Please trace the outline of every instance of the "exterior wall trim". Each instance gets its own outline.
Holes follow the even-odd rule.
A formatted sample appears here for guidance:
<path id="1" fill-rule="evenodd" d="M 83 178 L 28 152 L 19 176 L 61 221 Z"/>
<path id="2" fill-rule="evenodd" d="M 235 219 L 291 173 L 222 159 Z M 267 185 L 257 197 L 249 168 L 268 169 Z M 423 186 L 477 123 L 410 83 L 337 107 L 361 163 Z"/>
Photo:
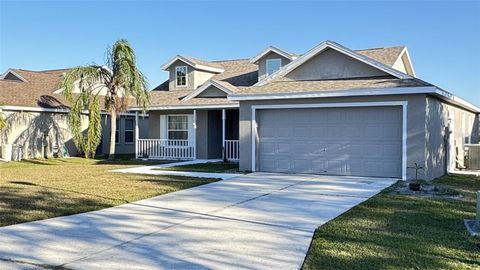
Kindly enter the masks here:
<path id="1" fill-rule="evenodd" d="M 65 109 L 45 108 L 38 107 L 20 106 L 12 106 L 6 105 L 4 106 L 0 106 L 0 109 L 6 111 L 20 111 L 39 112 L 43 112 L 62 113 L 69 113 L 70 109 Z M 124 112 L 122 113 L 117 113 L 117 115 L 122 116 L 135 116 L 136 114 L 135 112 L 129 113 L 131 112 Z M 146 117 L 150 116 L 147 114 L 139 114 L 139 116 Z M 100 113 L 103 115 L 110 115 L 106 112 L 101 111 L 103 112 Z M 84 113 L 88 113 L 88 111 L 84 111 Z M 137 110 L 138 111 L 142 109 Z"/>
<path id="2" fill-rule="evenodd" d="M 278 93 L 256 94 L 237 94 L 229 95 L 227 99 L 234 101 L 257 100 L 289 99 L 308 98 L 346 97 L 351 96 L 367 96 L 390 95 L 421 94 L 428 94 L 433 95 L 445 101 L 466 109 L 475 113 L 480 113 L 480 108 L 473 104 L 461 98 L 456 96 L 449 92 L 434 86 L 428 86 L 426 87 L 402 87 L 394 88 L 374 89 L 370 88 L 346 90 L 326 91 L 305 92 L 293 93 Z"/>
<path id="3" fill-rule="evenodd" d="M 168 106 L 170 105 L 160 106 L 152 106 L 148 108 L 149 111 L 164 110 L 169 110 L 190 109 L 212 109 L 233 108 L 239 108 L 239 104 L 224 104 L 222 105 L 174 105 Z M 137 111 L 142 110 L 142 109 L 138 107 L 134 107 L 129 109 L 132 111 Z"/>
<path id="4" fill-rule="evenodd" d="M 362 102 L 340 103 L 326 103 L 304 104 L 289 104 L 267 105 L 252 105 L 251 108 L 252 112 L 251 123 L 251 148 L 252 152 L 251 161 L 251 170 L 256 172 L 256 141 L 258 137 L 258 125 L 256 119 L 256 110 L 261 109 L 284 109 L 307 108 L 324 108 L 341 107 L 345 108 L 352 107 L 365 107 L 396 106 L 402 106 L 402 181 L 407 179 L 407 130 L 407 113 L 408 101 L 393 101 L 391 102 Z"/>

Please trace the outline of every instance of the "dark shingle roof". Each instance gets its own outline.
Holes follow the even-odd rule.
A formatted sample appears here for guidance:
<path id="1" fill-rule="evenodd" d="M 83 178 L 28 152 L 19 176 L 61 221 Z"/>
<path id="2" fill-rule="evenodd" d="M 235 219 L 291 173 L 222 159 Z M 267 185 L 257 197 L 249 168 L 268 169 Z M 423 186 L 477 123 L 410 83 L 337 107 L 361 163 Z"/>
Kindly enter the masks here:
<path id="1" fill-rule="evenodd" d="M 11 69 L 16 73 L 24 78 L 26 82 L 15 80 L 0 80 L 0 104 L 14 106 L 23 106 L 49 108 L 66 108 L 66 102 L 62 95 L 52 93 L 60 88 L 59 87 L 62 78 L 62 74 L 68 70 L 64 69 L 43 71 L 34 71 L 19 69 Z"/>

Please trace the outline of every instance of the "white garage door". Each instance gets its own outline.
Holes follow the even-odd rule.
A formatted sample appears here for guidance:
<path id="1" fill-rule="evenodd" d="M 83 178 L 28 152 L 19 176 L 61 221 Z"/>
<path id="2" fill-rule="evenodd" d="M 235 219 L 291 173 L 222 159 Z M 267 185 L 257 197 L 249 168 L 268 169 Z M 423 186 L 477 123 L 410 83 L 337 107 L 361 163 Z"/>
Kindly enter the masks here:
<path id="1" fill-rule="evenodd" d="M 277 109 L 259 110 L 257 119 L 259 140 L 258 151 L 259 170 L 269 172 L 308 173 L 323 174 L 386 177 L 401 177 L 402 157 L 402 108 L 398 106 L 383 107 L 330 108 L 312 109 Z"/>

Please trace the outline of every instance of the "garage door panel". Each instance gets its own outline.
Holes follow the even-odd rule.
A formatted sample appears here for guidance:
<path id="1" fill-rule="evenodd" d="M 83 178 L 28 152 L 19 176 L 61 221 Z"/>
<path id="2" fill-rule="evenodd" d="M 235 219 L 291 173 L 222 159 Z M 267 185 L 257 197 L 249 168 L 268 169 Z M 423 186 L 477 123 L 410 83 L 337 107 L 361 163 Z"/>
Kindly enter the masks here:
<path id="1" fill-rule="evenodd" d="M 291 144 L 290 146 L 289 142 L 282 141 L 276 144 L 276 153 L 279 154 L 289 154 L 291 151 Z"/>
<path id="2" fill-rule="evenodd" d="M 326 164 L 326 168 L 325 168 L 327 172 L 335 174 L 342 174 L 343 170 L 343 161 L 339 160 L 327 160 Z"/>
<path id="3" fill-rule="evenodd" d="M 328 128 L 327 127 L 327 126 L 323 124 L 319 124 L 319 125 L 312 127 L 309 128 L 309 136 L 312 137 L 324 138 L 326 136 Z"/>
<path id="4" fill-rule="evenodd" d="M 397 153 L 401 152 L 402 148 L 403 147 L 399 144 L 386 144 L 384 145 L 383 146 L 383 157 L 387 159 L 396 159 L 396 153 Z"/>
<path id="5" fill-rule="evenodd" d="M 396 161 L 388 161 L 384 160 L 382 163 L 382 168 L 384 173 L 386 174 L 390 174 L 394 175 L 399 174 L 401 173 L 401 169 L 398 168 L 398 165 Z"/>
<path id="6" fill-rule="evenodd" d="M 326 111 L 327 117 L 327 122 L 332 123 L 339 123 L 344 122 L 345 118 L 345 113 L 340 111 L 336 111 L 328 110 Z"/>
<path id="7" fill-rule="evenodd" d="M 402 129 L 402 118 L 401 107 L 378 107 L 303 109 L 275 110 L 259 110 L 257 119 L 259 139 L 259 169 L 265 171 L 348 175 L 390 177 L 401 177 Z"/>
<path id="8" fill-rule="evenodd" d="M 294 159 L 293 162 L 292 172 L 303 173 L 310 173 L 311 167 L 311 161 L 307 159 Z"/>
<path id="9" fill-rule="evenodd" d="M 260 145 L 260 152 L 259 154 L 263 156 L 270 155 L 274 155 L 275 153 L 275 143 L 273 142 L 262 142 Z"/>
<path id="10" fill-rule="evenodd" d="M 378 158 L 382 156 L 383 154 L 383 146 L 381 145 L 375 144 L 371 144 L 369 145 L 365 145 L 364 148 L 364 153 L 363 153 L 365 158 L 374 158 L 374 157 Z"/>
<path id="11" fill-rule="evenodd" d="M 276 129 L 273 127 L 266 127 L 262 129 L 262 138 L 265 139 L 270 138 L 274 138 L 276 133 Z"/>
<path id="12" fill-rule="evenodd" d="M 277 169 L 281 172 L 289 172 L 290 170 L 290 166 L 291 160 L 289 159 L 283 159 L 279 158 L 281 159 L 277 159 L 276 164 L 275 164 Z"/>
<path id="13" fill-rule="evenodd" d="M 384 137 L 383 134 L 383 127 L 377 124 L 375 125 L 366 125 L 364 128 L 364 137 L 366 137 L 368 139 L 381 139 Z"/>

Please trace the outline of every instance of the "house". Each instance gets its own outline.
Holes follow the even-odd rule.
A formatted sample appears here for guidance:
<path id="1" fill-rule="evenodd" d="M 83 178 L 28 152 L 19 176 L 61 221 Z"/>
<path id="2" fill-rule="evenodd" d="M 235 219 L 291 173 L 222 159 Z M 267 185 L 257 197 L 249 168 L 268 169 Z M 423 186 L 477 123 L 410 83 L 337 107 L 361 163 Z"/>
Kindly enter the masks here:
<path id="1" fill-rule="evenodd" d="M 66 69 L 39 71 L 34 71 L 19 69 L 8 69 L 0 78 L 0 110 L 7 118 L 8 127 L 0 132 L 0 144 L 3 148 L 13 144 L 13 159 L 45 157 L 57 155 L 62 156 L 68 155 L 72 156 L 78 154 L 68 127 L 68 119 L 67 114 L 69 110 L 68 104 L 58 89 Z M 116 147 L 116 154 L 134 154 L 135 113 L 123 113 L 118 117 L 116 139 L 118 143 Z M 99 155 L 108 153 L 110 133 L 110 118 L 102 112 L 102 141 L 97 151 Z M 139 117 L 139 133 L 147 132 L 147 118 Z M 88 124 L 86 116 L 83 121 L 83 126 L 86 130 Z M 1 157 L 7 160 L 11 157 Z"/>
<path id="2" fill-rule="evenodd" d="M 424 168 L 422 179 L 432 179 L 463 166 L 463 150 L 466 143 L 478 143 L 478 116 L 480 108 L 434 85 L 417 78 L 407 48 L 403 46 L 360 50 L 353 50 L 332 41 L 325 41 L 303 54 L 295 54 L 276 47 L 269 47 L 249 59 L 209 61 L 178 55 L 161 67 L 169 73 L 169 79 L 151 91 L 148 137 L 136 138 L 136 156 L 163 159 L 210 159 L 223 158 L 239 162 L 241 171 L 254 171 L 324 174 L 399 178 L 412 179 L 416 172 L 408 167 L 417 163 Z"/>

